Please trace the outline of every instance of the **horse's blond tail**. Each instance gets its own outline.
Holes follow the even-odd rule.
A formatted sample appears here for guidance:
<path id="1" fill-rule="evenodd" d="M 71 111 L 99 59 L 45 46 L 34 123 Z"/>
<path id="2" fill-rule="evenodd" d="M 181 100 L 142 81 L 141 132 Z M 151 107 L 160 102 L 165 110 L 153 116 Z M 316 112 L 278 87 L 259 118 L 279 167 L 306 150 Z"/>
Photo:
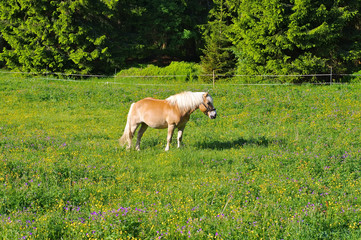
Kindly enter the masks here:
<path id="1" fill-rule="evenodd" d="M 134 104 L 135 103 L 132 103 L 129 111 L 127 117 L 127 122 L 125 127 L 124 132 L 122 136 L 119 140 L 119 144 L 122 146 L 123 146 L 127 143 L 131 142 L 132 135 L 131 130 L 130 124 L 131 120 L 131 112 L 133 108 Z"/>

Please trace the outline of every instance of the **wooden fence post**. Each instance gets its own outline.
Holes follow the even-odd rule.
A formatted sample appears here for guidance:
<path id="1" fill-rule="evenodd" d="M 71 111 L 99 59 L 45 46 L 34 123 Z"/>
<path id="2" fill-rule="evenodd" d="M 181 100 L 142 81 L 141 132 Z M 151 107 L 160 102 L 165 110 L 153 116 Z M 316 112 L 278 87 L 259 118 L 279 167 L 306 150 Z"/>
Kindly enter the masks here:
<path id="1" fill-rule="evenodd" d="M 215 71 L 213 69 L 213 89 L 215 86 Z"/>

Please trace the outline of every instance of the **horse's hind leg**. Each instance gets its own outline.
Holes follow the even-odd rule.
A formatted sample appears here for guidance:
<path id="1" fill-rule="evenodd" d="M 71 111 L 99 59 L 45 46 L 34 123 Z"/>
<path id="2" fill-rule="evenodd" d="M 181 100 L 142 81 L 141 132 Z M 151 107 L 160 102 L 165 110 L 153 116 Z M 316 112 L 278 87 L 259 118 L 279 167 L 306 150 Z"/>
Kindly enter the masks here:
<path id="1" fill-rule="evenodd" d="M 142 123 L 140 128 L 138 132 L 136 145 L 135 149 L 139 151 L 140 149 L 140 142 L 142 137 L 144 133 L 148 127 L 149 126 L 144 123 Z"/>
<path id="2" fill-rule="evenodd" d="M 128 149 L 130 149 L 132 144 L 132 140 L 136 130 L 137 130 L 137 129 L 139 125 L 139 123 L 131 123 L 130 126 L 129 137 L 127 138 L 128 142 L 127 150 Z"/>

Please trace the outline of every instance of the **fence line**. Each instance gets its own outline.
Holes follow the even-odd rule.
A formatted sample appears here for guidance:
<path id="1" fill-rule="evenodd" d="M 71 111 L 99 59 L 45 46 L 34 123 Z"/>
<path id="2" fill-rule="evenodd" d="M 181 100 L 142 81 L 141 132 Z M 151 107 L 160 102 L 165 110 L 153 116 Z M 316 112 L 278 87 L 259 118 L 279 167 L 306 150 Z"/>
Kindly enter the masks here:
<path id="1" fill-rule="evenodd" d="M 158 83 L 131 83 L 117 82 L 103 81 L 99 81 L 94 83 L 103 84 L 124 85 L 129 85 L 148 86 L 161 86 L 178 85 L 184 85 L 184 83 L 170 83 L 166 84 Z M 83 82 L 90 83 L 90 81 L 84 80 L 63 79 L 54 78 L 38 78 L 36 79 L 43 80 L 59 81 L 68 82 Z M 211 85 L 211 83 L 193 83 L 191 84 L 198 85 Z"/>
<path id="2" fill-rule="evenodd" d="M 139 76 L 135 75 L 119 76 L 114 75 L 80 74 L 71 74 L 51 72 L 22 72 L 0 71 L 0 74 L 10 74 L 33 75 L 42 75 L 42 77 L 36 79 L 43 80 L 61 81 L 72 82 L 90 82 L 86 80 L 65 79 L 48 77 L 43 77 L 46 76 L 52 76 L 80 77 L 109 78 L 119 79 L 126 78 L 175 78 L 192 76 L 195 77 L 213 77 L 213 87 L 214 85 L 214 77 L 241 77 L 256 78 L 254 77 L 263 78 L 292 77 L 330 77 L 330 81 L 309 83 L 308 84 L 318 85 L 345 84 L 338 82 L 333 82 L 331 77 L 339 76 L 343 77 L 346 76 L 357 77 L 361 76 L 361 74 L 335 74 L 331 72 L 326 74 L 301 74 L 279 75 L 241 75 L 237 74 L 233 75 L 215 74 L 205 74 L 183 75 L 151 75 Z M 154 85 L 165 86 L 182 84 L 184 83 L 167 83 L 169 84 L 161 83 L 130 83 L 106 81 L 98 82 L 98 83 L 103 84 L 130 85 L 150 86 Z M 267 86 L 292 85 L 299 85 L 296 83 L 225 83 L 217 82 L 217 85 L 241 85 L 250 86 L 254 85 Z M 191 83 L 197 85 L 212 85 L 212 83 Z"/>
<path id="3" fill-rule="evenodd" d="M 52 72 L 18 72 L 4 71 L 0 71 L 0 73 L 8 74 L 39 75 L 57 75 L 62 76 L 85 77 L 108 78 L 160 78 L 179 77 L 196 76 L 200 77 L 205 76 L 214 76 L 211 74 L 202 74 L 180 75 L 145 75 L 141 76 L 137 75 L 126 75 L 122 76 L 108 75 L 86 74 L 71 74 Z M 267 74 L 261 75 L 249 75 L 235 74 L 233 75 L 217 74 L 214 75 L 216 77 L 268 77 L 272 78 L 277 77 L 315 77 L 338 76 L 361 76 L 361 74 L 343 74 L 323 73 L 321 74 L 318 73 L 314 74 L 293 74 L 285 75 L 287 74 L 279 75 L 265 75 Z"/>
<path id="4" fill-rule="evenodd" d="M 86 77 L 109 78 L 162 78 L 173 77 L 202 76 L 213 76 L 213 74 L 202 74 L 168 75 L 145 75 L 141 76 L 137 75 L 124 75 L 124 76 L 94 74 L 85 74 L 75 73 L 71 74 L 55 72 L 22 72 L 16 71 L 18 72 L 8 71 L 0 71 L 0 73 L 11 74 L 45 75 L 73 76 L 74 77 Z M 336 74 L 331 72 L 330 73 L 326 73 L 304 74 L 281 74 L 277 75 L 277 74 L 272 75 L 262 74 L 257 75 L 237 74 L 232 75 L 220 74 L 215 74 L 216 77 L 272 77 L 314 77 L 337 76 L 361 76 L 361 74 Z"/>

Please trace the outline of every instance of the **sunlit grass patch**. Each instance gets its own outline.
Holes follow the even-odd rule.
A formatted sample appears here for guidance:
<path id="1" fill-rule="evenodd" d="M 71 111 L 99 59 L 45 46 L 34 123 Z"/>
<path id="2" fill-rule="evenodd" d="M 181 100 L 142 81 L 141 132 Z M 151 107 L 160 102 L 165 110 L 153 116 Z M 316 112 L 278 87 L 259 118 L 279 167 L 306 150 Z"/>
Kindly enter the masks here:
<path id="1" fill-rule="evenodd" d="M 359 85 L 328 86 L 231 86 L 223 85 L 211 90 L 218 116 L 212 122 L 199 111 L 193 113 L 184 133 L 184 147 L 178 150 L 174 140 L 170 152 L 165 152 L 166 131 L 148 129 L 143 138 L 142 151 L 126 150 L 118 146 L 117 140 L 122 134 L 131 102 L 147 97 L 165 98 L 182 90 L 205 91 L 205 86 L 186 85 L 141 87 L 129 85 L 105 85 L 95 81 L 68 83 L 48 81 L 10 80 L 3 76 L 0 80 L 0 214 L 0 235 L 5 239 L 133 239 L 241 239 L 303 239 L 326 238 L 358 239 L 361 234 L 360 162 L 361 158 L 360 133 L 361 100 Z"/>

